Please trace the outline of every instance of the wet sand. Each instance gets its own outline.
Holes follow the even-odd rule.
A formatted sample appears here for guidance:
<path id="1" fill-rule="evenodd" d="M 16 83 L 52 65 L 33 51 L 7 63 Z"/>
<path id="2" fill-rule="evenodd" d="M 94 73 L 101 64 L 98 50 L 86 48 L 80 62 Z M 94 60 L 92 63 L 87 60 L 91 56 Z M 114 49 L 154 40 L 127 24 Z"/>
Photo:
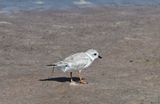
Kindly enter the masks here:
<path id="1" fill-rule="evenodd" d="M 160 17 L 160 7 L 103 7 L 99 8 L 94 8 L 60 11 L 33 11 L 19 12 L 11 14 L 0 13 L 0 90 L 1 91 L 0 98 L 0 104 L 160 104 Z M 56 71 L 54 76 L 49 76 L 52 68 L 45 66 L 45 65 L 59 61 L 71 54 L 85 50 L 93 48 L 99 51 L 104 58 L 101 60 L 96 60 L 87 70 L 83 71 L 83 76 L 90 84 L 75 86 L 70 86 L 68 77 L 68 73 Z M 74 73 L 75 80 L 78 82 L 77 73 Z"/>

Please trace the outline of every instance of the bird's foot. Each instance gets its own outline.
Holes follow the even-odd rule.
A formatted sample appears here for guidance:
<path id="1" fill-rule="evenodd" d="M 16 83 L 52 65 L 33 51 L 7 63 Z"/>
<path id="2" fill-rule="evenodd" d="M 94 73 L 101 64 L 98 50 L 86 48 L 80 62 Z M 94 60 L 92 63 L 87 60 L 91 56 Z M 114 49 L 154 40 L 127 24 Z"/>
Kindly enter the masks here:
<path id="1" fill-rule="evenodd" d="M 78 83 L 74 81 L 72 81 L 71 80 L 70 85 L 78 85 Z"/>
<path id="2" fill-rule="evenodd" d="M 84 80 L 80 80 L 80 83 L 83 84 L 88 84 L 88 82 Z"/>

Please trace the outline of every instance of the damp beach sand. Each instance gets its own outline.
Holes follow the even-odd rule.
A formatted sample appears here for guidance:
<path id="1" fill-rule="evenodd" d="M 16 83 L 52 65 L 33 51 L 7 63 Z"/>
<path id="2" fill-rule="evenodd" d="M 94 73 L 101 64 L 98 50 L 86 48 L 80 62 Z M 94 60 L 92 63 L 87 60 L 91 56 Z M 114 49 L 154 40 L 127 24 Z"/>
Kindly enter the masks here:
<path id="1" fill-rule="evenodd" d="M 68 10 L 26 11 L 22 11 L 9 14 L 2 12 L 0 14 L 0 89 L 0 104 L 159 104 L 160 102 L 160 7 L 153 7 L 137 6 L 111 7 L 104 7 L 84 8 L 72 10 Z M 93 48 L 99 51 L 103 58 L 102 60 L 96 60 L 87 70 L 83 71 L 83 76 L 88 80 L 89 84 L 76 86 L 70 86 L 69 81 L 68 74 L 62 72 L 56 71 L 54 76 L 50 76 L 51 68 L 46 67 L 45 65 L 59 61 L 71 54 L 78 52 L 85 51 L 91 48 Z M 74 80 L 79 80 L 76 73 L 74 73 Z"/>

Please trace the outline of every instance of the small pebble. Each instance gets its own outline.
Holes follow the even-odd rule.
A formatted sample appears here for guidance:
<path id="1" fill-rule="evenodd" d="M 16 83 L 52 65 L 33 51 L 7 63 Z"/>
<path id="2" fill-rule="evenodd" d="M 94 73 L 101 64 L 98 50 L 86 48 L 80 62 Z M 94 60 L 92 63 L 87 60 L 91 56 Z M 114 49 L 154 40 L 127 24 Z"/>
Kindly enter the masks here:
<path id="1" fill-rule="evenodd" d="M 129 60 L 129 62 L 133 62 L 133 60 Z"/>

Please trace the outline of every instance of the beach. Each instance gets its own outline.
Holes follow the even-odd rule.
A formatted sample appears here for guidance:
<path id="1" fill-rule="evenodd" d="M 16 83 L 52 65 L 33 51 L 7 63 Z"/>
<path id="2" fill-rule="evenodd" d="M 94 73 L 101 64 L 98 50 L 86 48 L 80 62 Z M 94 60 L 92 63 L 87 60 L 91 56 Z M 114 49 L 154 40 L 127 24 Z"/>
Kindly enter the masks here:
<path id="1" fill-rule="evenodd" d="M 148 6 L 106 6 L 102 7 L 95 7 L 79 8 L 70 10 L 53 10 L 39 11 L 35 10 L 29 11 L 20 11 L 9 14 L 4 12 L 0 12 L 0 89 L 1 92 L 0 97 L 0 104 L 160 104 L 160 24 L 160 7 L 156 6 L 146 7 Z M 69 73 L 64 73 L 56 70 L 53 76 L 51 76 L 51 72 L 52 68 L 45 65 L 50 64 L 63 60 L 66 57 L 77 52 L 85 51 L 91 48 L 95 49 L 100 53 L 103 58 L 102 60 L 96 60 L 92 65 L 82 72 L 83 77 L 88 81 L 88 84 L 75 86 L 71 86 L 69 80 Z M 74 80 L 78 81 L 78 74 L 73 72 Z"/>

